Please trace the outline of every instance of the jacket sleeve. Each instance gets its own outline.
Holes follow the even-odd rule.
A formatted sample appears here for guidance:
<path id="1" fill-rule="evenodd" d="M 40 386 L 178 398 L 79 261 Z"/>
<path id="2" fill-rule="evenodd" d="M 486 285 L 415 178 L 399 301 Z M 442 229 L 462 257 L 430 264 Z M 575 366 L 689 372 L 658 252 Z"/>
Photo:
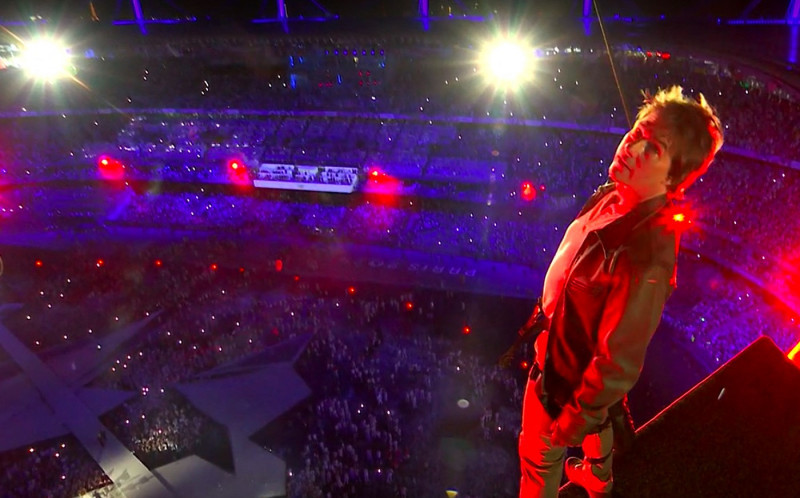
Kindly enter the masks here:
<path id="1" fill-rule="evenodd" d="M 643 365 L 647 348 L 660 320 L 666 300 L 671 292 L 672 271 L 662 265 L 654 264 L 636 269 L 627 257 L 620 257 L 614 275 L 611 287 L 599 325 L 597 344 L 594 356 L 584 372 L 579 386 L 557 420 L 557 430 L 561 433 L 561 437 L 571 444 L 580 444 L 585 435 L 606 419 L 608 408 L 624 397 L 637 381 Z"/>

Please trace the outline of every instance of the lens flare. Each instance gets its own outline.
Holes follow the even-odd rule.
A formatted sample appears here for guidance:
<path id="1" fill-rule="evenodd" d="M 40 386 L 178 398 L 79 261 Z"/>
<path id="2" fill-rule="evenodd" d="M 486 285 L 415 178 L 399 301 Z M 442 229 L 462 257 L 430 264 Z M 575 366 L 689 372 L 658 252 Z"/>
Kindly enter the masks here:
<path id="1" fill-rule="evenodd" d="M 527 43 L 521 40 L 510 38 L 501 38 L 487 44 L 482 51 L 480 59 L 480 65 L 483 73 L 488 82 L 496 86 L 519 86 L 529 79 L 531 69 L 532 49 Z"/>
<path id="2" fill-rule="evenodd" d="M 71 67 L 71 58 L 68 49 L 63 45 L 55 40 L 47 38 L 33 40 L 25 44 L 20 60 L 20 67 L 24 70 L 34 79 L 47 81 L 52 81 L 69 75 Z"/>

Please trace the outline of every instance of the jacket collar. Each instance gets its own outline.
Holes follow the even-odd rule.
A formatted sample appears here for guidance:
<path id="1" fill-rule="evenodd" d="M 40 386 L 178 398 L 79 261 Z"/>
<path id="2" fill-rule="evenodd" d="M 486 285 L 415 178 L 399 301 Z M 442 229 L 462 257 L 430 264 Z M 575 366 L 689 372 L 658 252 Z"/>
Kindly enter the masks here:
<path id="1" fill-rule="evenodd" d="M 597 188 L 597 189 L 587 201 L 577 216 L 579 217 L 583 215 L 590 210 L 603 198 L 610 192 L 616 190 L 616 185 L 610 181 Z"/>
<path id="2" fill-rule="evenodd" d="M 669 202 L 665 194 L 644 201 L 636 205 L 632 210 L 613 222 L 596 231 L 606 253 L 610 250 L 618 248 L 629 238 L 630 234 L 668 206 Z M 589 202 L 593 206 L 607 195 L 616 190 L 616 186 L 611 182 L 600 187 L 595 195 L 600 194 L 597 199 L 592 198 L 593 202 Z"/>

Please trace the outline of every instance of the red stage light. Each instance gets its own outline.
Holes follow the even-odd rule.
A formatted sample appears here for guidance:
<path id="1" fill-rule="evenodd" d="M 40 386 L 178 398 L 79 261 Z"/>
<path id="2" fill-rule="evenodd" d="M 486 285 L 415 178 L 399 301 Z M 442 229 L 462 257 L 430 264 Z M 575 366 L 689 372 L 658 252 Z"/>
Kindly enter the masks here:
<path id="1" fill-rule="evenodd" d="M 277 272 L 281 272 L 283 269 L 283 262 L 281 259 L 277 259 L 276 261 L 275 259 L 275 269 Z"/>
<path id="2" fill-rule="evenodd" d="M 161 267 L 162 265 L 162 261 L 160 259 L 156 259 L 154 263 L 156 267 Z"/>
<path id="3" fill-rule="evenodd" d="M 299 275 L 295 275 L 294 277 L 294 281 L 297 282 L 301 279 L 300 278 Z"/>
<path id="4" fill-rule="evenodd" d="M 465 336 L 466 335 L 470 334 L 471 330 L 470 327 L 465 325 L 462 330 L 462 332 Z"/>
<path id="5" fill-rule="evenodd" d="M 531 201 L 535 199 L 536 195 L 536 191 L 531 182 L 526 181 L 521 184 L 521 196 L 523 200 L 527 201 Z"/>
<path id="6" fill-rule="evenodd" d="M 664 60 L 668 60 L 671 58 L 671 54 L 668 52 L 663 52 L 661 55 L 662 59 Z"/>
<path id="7" fill-rule="evenodd" d="M 244 273 L 245 272 L 245 268 L 244 267 L 240 267 L 239 270 L 240 273 Z"/>
<path id="8" fill-rule="evenodd" d="M 411 310 L 413 309 L 413 303 L 409 301 L 405 303 L 405 308 L 410 311 Z"/>
<path id="9" fill-rule="evenodd" d="M 103 266 L 104 266 L 104 260 L 102 259 L 98 259 L 96 263 L 96 266 L 99 268 Z"/>
<path id="10" fill-rule="evenodd" d="M 396 198 L 395 196 L 401 192 L 403 187 L 403 182 L 395 178 L 388 174 L 380 168 L 376 166 L 371 166 L 367 172 L 367 191 L 372 194 L 376 194 L 380 196 L 379 202 L 385 204 L 388 202 L 395 202 Z"/>
<path id="11" fill-rule="evenodd" d="M 680 205 L 676 205 L 672 208 L 665 211 L 661 222 L 668 230 L 681 233 L 691 230 L 694 226 L 694 220 L 699 219 L 700 215 L 693 204 L 689 202 L 682 202 Z"/>
<path id="12" fill-rule="evenodd" d="M 529 364 L 528 362 L 523 360 L 520 364 L 520 366 L 523 370 L 527 370 L 529 368 Z"/>
<path id="13" fill-rule="evenodd" d="M 35 266 L 37 267 L 41 267 L 43 266 L 43 262 L 40 260 L 36 260 L 35 262 Z"/>
<path id="14" fill-rule="evenodd" d="M 210 268 L 212 271 L 216 271 L 218 269 L 218 265 L 216 263 L 212 263 L 210 266 Z"/>
<path id="15" fill-rule="evenodd" d="M 352 286 L 348 287 L 347 291 L 350 295 L 354 295 L 356 291 L 357 290 L 353 287 Z"/>
<path id="16" fill-rule="evenodd" d="M 100 177 L 105 180 L 122 180 L 124 177 L 124 165 L 118 161 L 108 156 L 100 156 L 97 161 Z"/>
<path id="17" fill-rule="evenodd" d="M 240 159 L 230 159 L 227 163 L 230 178 L 233 183 L 242 186 L 249 185 L 250 183 L 248 172 L 245 164 Z"/>
<path id="18" fill-rule="evenodd" d="M 689 214 L 682 209 L 680 211 L 676 211 L 671 214 L 667 219 L 668 220 L 667 224 L 670 229 L 679 232 L 683 232 L 689 229 L 692 224 L 692 220 Z"/>

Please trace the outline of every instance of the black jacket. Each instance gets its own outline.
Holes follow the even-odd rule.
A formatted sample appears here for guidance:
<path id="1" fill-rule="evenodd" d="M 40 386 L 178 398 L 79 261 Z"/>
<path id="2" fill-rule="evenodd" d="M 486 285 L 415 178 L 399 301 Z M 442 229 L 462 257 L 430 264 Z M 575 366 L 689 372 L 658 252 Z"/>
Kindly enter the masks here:
<path id="1" fill-rule="evenodd" d="M 630 212 L 601 229 L 590 232 L 569 267 L 569 273 L 557 302 L 546 338 L 546 352 L 542 377 L 538 381 L 539 392 L 551 416 L 559 419 L 559 427 L 568 438 L 578 442 L 607 418 L 608 408 L 622 399 L 638 379 L 644 360 L 647 347 L 660 320 L 664 305 L 675 286 L 675 279 L 678 239 L 672 220 L 672 206 L 664 195 L 640 203 Z M 598 189 L 581 211 L 581 216 L 615 190 L 614 184 L 606 184 Z"/>

